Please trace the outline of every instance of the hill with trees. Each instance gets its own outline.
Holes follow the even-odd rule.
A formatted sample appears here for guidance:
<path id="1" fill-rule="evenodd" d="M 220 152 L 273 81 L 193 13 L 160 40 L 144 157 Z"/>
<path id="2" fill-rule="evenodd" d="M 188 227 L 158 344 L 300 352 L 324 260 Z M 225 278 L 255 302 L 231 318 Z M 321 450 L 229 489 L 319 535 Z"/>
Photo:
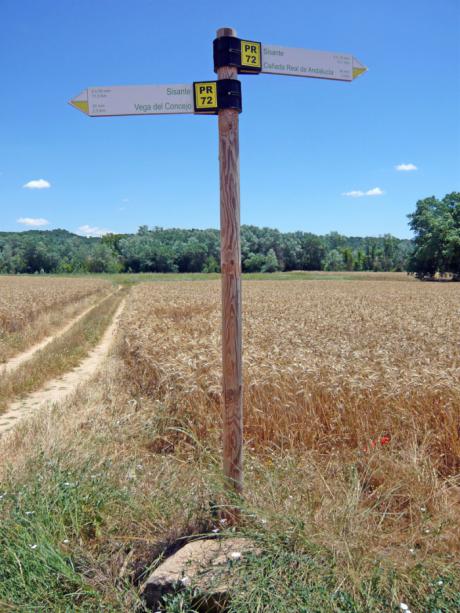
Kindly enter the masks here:
<path id="1" fill-rule="evenodd" d="M 139 272 L 218 272 L 220 256 L 220 235 L 217 229 L 165 229 L 158 227 L 141 226 L 136 234 L 108 234 L 100 238 L 79 236 L 64 230 L 40 231 L 36 230 L 14 233 L 0 232 L 0 274 L 59 273 Z M 405 271 L 414 247 L 412 241 L 387 235 L 380 237 L 348 237 L 335 232 L 322 236 L 300 231 L 283 233 L 275 229 L 252 226 L 242 226 L 241 234 L 242 264 L 244 272 L 267 272 L 297 270 Z"/>

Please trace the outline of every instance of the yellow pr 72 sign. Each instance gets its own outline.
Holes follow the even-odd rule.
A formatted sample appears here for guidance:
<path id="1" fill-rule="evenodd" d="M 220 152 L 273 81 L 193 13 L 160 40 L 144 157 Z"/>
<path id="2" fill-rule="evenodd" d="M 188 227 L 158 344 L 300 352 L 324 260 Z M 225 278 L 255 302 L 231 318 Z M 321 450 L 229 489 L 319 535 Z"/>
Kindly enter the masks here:
<path id="1" fill-rule="evenodd" d="M 208 112 L 212 113 L 216 112 L 218 108 L 217 91 L 217 81 L 210 81 L 208 82 L 194 82 L 194 102 L 195 112 Z"/>
<path id="2" fill-rule="evenodd" d="M 243 72 L 247 69 L 257 70 L 261 70 L 262 66 L 261 61 L 261 46 L 262 46 L 260 42 L 241 40 L 241 72 Z"/>

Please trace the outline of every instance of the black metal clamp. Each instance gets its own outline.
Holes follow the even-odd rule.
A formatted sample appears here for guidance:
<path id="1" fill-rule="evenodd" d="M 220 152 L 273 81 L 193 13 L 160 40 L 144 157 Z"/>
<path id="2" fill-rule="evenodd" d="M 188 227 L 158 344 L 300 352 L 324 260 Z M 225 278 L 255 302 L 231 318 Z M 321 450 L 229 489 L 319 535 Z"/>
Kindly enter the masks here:
<path id="1" fill-rule="evenodd" d="M 236 79 L 223 79 L 217 81 L 217 91 L 218 105 L 219 109 L 234 109 L 241 113 L 242 111 L 242 93 L 241 82 Z"/>
<path id="2" fill-rule="evenodd" d="M 260 42 L 243 40 L 232 36 L 223 36 L 225 37 L 216 38 L 213 42 L 214 71 L 217 72 L 218 68 L 226 66 L 236 66 L 238 73 L 249 74 L 257 74 L 261 72 L 262 66 L 262 46 Z"/>

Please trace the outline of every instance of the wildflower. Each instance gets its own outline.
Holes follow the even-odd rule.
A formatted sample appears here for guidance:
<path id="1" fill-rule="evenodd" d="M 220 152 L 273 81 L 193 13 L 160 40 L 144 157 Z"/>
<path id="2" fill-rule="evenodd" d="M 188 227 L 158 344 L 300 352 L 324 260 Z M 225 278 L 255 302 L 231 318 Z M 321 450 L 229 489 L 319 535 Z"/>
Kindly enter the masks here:
<path id="1" fill-rule="evenodd" d="M 420 510 L 422 513 L 426 512 L 427 508 L 426 510 L 426 507 L 422 506 L 421 508 L 420 506 Z"/>
<path id="2" fill-rule="evenodd" d="M 375 448 L 379 443 L 382 446 L 389 444 L 391 442 L 391 438 L 390 435 L 385 435 L 377 439 L 375 439 L 371 440 L 370 446 L 371 448 Z M 370 451 L 369 447 L 364 447 L 364 452 L 366 453 Z"/>
<path id="3" fill-rule="evenodd" d="M 34 545 L 29 545 L 29 547 L 33 550 L 35 550 L 37 548 L 37 544 L 32 544 Z"/>
<path id="4" fill-rule="evenodd" d="M 409 607 L 406 603 L 402 602 L 401 602 L 399 606 L 402 611 L 409 611 Z"/>
<path id="5" fill-rule="evenodd" d="M 69 539 L 64 539 L 63 542 L 63 544 L 68 544 L 69 543 Z"/>
<path id="6" fill-rule="evenodd" d="M 241 552 L 237 551 L 234 551 L 230 553 L 229 557 L 233 560 L 238 560 L 240 559 L 242 555 Z"/>
<path id="7" fill-rule="evenodd" d="M 36 512 L 32 511 L 27 511 L 26 510 L 25 515 L 30 516 L 28 515 L 32 515 Z"/>
<path id="8" fill-rule="evenodd" d="M 191 581 L 189 577 L 187 576 L 183 576 L 180 580 L 180 581 L 182 584 L 182 585 L 186 586 L 190 585 Z"/>
<path id="9" fill-rule="evenodd" d="M 412 548 L 410 548 L 409 551 L 411 554 L 415 555 L 415 550 Z"/>
<path id="10" fill-rule="evenodd" d="M 214 528 L 216 529 L 212 529 L 212 532 L 216 534 L 217 533 L 220 531 L 219 528 Z"/>
<path id="11" fill-rule="evenodd" d="M 437 583 L 438 586 L 442 586 L 443 585 L 443 581 L 441 580 L 440 579 Z"/>

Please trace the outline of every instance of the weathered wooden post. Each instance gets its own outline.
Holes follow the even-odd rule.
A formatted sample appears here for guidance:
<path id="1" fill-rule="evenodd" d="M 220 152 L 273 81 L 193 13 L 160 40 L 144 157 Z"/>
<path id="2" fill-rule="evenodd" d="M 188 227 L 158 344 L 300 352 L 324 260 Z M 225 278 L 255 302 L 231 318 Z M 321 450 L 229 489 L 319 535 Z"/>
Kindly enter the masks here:
<path id="1" fill-rule="evenodd" d="M 227 108 L 218 111 L 220 184 L 221 256 L 222 308 L 222 348 L 223 370 L 223 461 L 224 475 L 237 493 L 241 493 L 243 489 L 243 476 L 242 457 L 243 435 L 242 372 L 242 327 L 241 304 L 241 254 L 240 231 L 240 181 L 239 158 L 239 113 L 237 109 Z M 238 78 L 237 66 L 223 66 L 217 68 L 217 80 Z M 228 37 L 236 37 L 236 32 L 231 28 L 222 28 L 217 31 L 217 38 Z"/>

